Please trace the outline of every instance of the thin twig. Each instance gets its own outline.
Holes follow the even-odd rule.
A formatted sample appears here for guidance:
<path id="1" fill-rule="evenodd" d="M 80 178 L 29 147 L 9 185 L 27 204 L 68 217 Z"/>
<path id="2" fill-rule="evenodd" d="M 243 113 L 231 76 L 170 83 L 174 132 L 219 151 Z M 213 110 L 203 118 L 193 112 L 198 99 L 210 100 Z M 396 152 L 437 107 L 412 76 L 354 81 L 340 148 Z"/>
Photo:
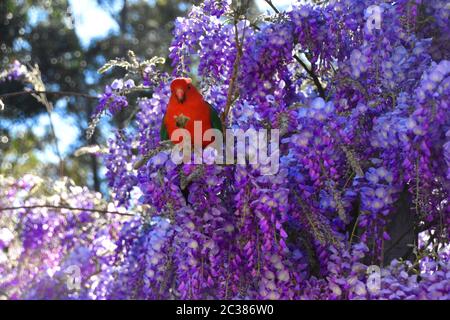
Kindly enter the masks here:
<path id="1" fill-rule="evenodd" d="M 233 66 L 233 70 L 228 90 L 226 104 L 223 112 L 221 116 L 223 131 L 226 127 L 226 122 L 233 103 L 234 99 L 233 99 L 235 91 L 235 83 L 237 79 L 238 73 L 239 65 L 242 55 L 242 44 L 240 44 L 237 25 L 237 16 L 234 21 L 235 37 L 236 47 L 237 51 L 235 60 Z M 244 33 L 242 37 L 242 41 L 244 41 L 245 31 L 244 27 Z"/>
<path id="2" fill-rule="evenodd" d="M 278 15 L 280 12 L 274 5 L 271 0 L 265 0 L 265 1 Z"/>
<path id="3" fill-rule="evenodd" d="M 294 54 L 293 56 L 295 60 L 301 64 L 301 65 L 305 70 L 311 77 L 312 78 L 315 85 L 319 92 L 320 98 L 321 96 L 324 100 L 325 98 L 325 93 L 324 89 L 321 84 L 319 79 L 312 69 L 313 68 L 309 69 L 306 65 L 301 59 L 298 55 Z"/>
<path id="4" fill-rule="evenodd" d="M 149 160 L 151 158 L 160 152 L 164 151 L 169 150 L 173 147 L 174 143 L 170 140 L 166 140 L 164 141 L 160 141 L 159 145 L 156 148 L 152 149 L 146 154 L 136 161 L 133 167 L 136 170 L 146 164 Z"/>
<path id="5" fill-rule="evenodd" d="M 358 221 L 361 214 L 362 214 L 364 213 L 360 213 L 356 218 L 355 223 L 354 221 L 354 226 L 353 226 L 351 235 L 349 240 L 349 244 L 351 245 L 353 241 L 353 239 L 356 234 L 356 230 L 358 225 Z"/>
<path id="6" fill-rule="evenodd" d="M 0 211 L 7 211 L 23 209 L 31 209 L 42 208 L 61 209 L 65 209 L 77 211 L 85 211 L 102 213 L 107 214 L 114 214 L 126 216 L 134 216 L 134 214 L 125 213 L 117 211 L 111 211 L 98 209 L 86 208 L 81 208 L 65 206 L 47 205 L 33 205 L 31 206 L 22 206 L 10 207 L 0 208 Z"/>
<path id="7" fill-rule="evenodd" d="M 59 159 L 59 172 L 60 176 L 64 176 L 64 160 L 61 154 L 52 118 L 53 107 L 52 103 L 48 101 L 46 93 L 46 87 L 42 79 L 41 73 L 38 65 L 33 66 L 29 65 L 30 71 L 27 76 L 27 80 L 33 87 L 33 91 L 38 91 L 41 93 L 30 93 L 38 102 L 45 106 L 49 119 L 50 127 L 55 148 L 55 151 Z"/>
<path id="8" fill-rule="evenodd" d="M 56 153 L 58 158 L 59 158 L 59 173 L 61 177 L 64 176 L 64 169 L 65 165 L 64 164 L 64 160 L 61 153 L 59 146 L 58 140 L 56 135 L 56 131 L 53 123 L 52 114 L 51 112 L 47 110 L 48 118 L 49 118 L 50 128 L 51 130 Z"/>
<path id="9" fill-rule="evenodd" d="M 74 96 L 81 97 L 89 99 L 94 99 L 98 100 L 98 96 L 93 96 L 88 94 L 76 92 L 68 91 L 49 91 L 29 90 L 23 90 L 25 91 L 12 92 L 10 93 L 0 94 L 0 98 L 8 98 L 22 95 L 37 94 L 45 94 L 61 96 Z"/>

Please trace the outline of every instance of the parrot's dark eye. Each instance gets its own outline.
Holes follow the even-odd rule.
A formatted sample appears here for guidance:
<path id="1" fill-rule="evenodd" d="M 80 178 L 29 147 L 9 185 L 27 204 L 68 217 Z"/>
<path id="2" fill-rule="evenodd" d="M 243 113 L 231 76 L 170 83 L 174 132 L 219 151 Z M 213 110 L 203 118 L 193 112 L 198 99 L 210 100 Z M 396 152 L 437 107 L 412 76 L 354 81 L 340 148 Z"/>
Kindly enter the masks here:
<path id="1" fill-rule="evenodd" d="M 188 90 L 191 89 L 191 85 L 188 85 L 187 88 Z"/>

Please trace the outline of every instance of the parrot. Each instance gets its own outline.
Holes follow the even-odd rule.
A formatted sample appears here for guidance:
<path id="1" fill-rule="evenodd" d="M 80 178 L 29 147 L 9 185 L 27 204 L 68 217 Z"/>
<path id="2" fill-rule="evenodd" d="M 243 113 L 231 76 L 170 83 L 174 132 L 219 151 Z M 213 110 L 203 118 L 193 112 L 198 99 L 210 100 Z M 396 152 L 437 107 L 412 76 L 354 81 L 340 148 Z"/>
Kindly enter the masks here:
<path id="1" fill-rule="evenodd" d="M 173 80 L 170 86 L 171 94 L 163 120 L 160 131 L 160 137 L 161 141 L 167 140 L 171 139 L 172 133 L 179 128 L 184 128 L 190 133 L 192 145 L 194 143 L 194 121 L 202 121 L 202 138 L 205 131 L 211 128 L 217 129 L 222 132 L 222 123 L 216 110 L 205 100 L 201 94 L 193 84 L 191 78 L 184 78 L 180 77 Z M 201 139 L 203 149 L 212 142 Z M 171 141 L 178 144 L 180 141 Z"/>
<path id="2" fill-rule="evenodd" d="M 206 130 L 213 128 L 220 130 L 223 134 L 222 123 L 216 110 L 205 100 L 201 94 L 193 84 L 191 78 L 181 78 L 173 79 L 170 86 L 171 94 L 161 126 L 160 133 L 160 140 L 165 141 L 170 139 L 174 144 L 182 142 L 171 140 L 172 134 L 177 128 L 184 128 L 191 134 L 191 144 L 194 145 L 194 121 L 201 121 L 202 125 L 202 137 Z M 180 186 L 181 191 L 187 203 L 188 201 L 189 192 L 188 189 L 190 183 L 184 187 Z M 201 139 L 202 143 L 201 147 L 204 148 L 213 142 Z"/>

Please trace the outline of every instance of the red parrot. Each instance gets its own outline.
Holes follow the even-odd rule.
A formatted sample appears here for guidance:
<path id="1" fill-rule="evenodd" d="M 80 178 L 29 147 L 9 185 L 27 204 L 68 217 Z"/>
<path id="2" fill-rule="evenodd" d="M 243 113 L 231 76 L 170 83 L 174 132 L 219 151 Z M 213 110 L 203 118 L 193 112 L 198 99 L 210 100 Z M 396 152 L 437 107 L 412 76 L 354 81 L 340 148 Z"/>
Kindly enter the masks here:
<path id="1" fill-rule="evenodd" d="M 202 135 L 201 139 L 203 148 L 212 143 L 209 141 L 203 141 L 202 137 L 205 131 L 212 128 L 222 131 L 222 123 L 217 112 L 209 103 L 204 100 L 202 96 L 192 83 L 191 78 L 175 78 L 171 84 L 171 96 L 163 120 L 160 132 L 161 141 L 171 139 L 173 132 L 179 128 L 184 128 L 190 133 L 192 145 L 194 142 L 194 121 L 201 121 L 202 125 Z M 174 144 L 182 141 L 171 140 Z"/>

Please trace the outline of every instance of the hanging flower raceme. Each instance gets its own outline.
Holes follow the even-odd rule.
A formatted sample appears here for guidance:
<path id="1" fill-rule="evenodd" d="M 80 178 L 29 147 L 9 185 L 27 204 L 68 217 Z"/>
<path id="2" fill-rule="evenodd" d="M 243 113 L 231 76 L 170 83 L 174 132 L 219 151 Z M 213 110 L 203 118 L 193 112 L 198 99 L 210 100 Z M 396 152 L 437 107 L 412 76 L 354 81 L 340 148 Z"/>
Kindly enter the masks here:
<path id="1" fill-rule="evenodd" d="M 126 132 L 117 131 L 114 139 L 109 139 L 109 153 L 105 157 L 105 164 L 108 170 L 107 174 L 109 185 L 115 194 L 115 198 L 119 203 L 119 205 L 127 204 L 130 196 L 130 191 L 137 184 L 137 179 L 132 167 L 133 155 L 131 142 L 126 135 Z"/>
<path id="2" fill-rule="evenodd" d="M 99 195 L 77 186 L 68 180 L 60 180 L 51 184 L 35 176 L 25 175 L 22 179 L 16 180 L 0 176 L 1 193 L 0 208 L 2 215 L 0 227 L 0 267 L 2 274 L 0 281 L 0 290 L 9 299 L 83 299 L 100 298 L 94 286 L 97 275 L 111 265 L 119 223 L 125 218 L 112 204 L 108 206 Z"/>

